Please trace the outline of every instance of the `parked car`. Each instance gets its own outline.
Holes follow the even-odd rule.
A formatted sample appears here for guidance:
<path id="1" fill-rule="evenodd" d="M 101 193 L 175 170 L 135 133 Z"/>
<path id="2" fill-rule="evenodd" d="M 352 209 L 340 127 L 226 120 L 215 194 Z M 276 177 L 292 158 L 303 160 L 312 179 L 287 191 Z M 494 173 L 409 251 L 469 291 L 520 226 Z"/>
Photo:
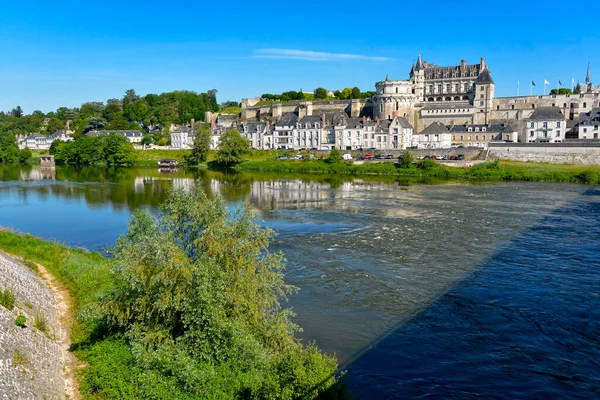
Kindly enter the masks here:
<path id="1" fill-rule="evenodd" d="M 452 155 L 449 157 L 449 160 L 455 160 L 458 158 L 456 156 Z"/>
<path id="2" fill-rule="evenodd" d="M 437 160 L 443 160 L 444 159 L 443 156 L 439 155 L 434 158 Z"/>
<path id="3" fill-rule="evenodd" d="M 352 160 L 352 155 L 347 153 L 342 156 L 343 160 L 347 161 Z"/>
<path id="4" fill-rule="evenodd" d="M 423 159 L 428 159 L 432 158 L 428 155 L 426 155 L 421 158 Z"/>
<path id="5" fill-rule="evenodd" d="M 366 153 L 363 157 L 365 158 L 363 159 L 369 160 L 373 158 L 373 154 L 369 153 L 367 155 Z"/>
<path id="6" fill-rule="evenodd" d="M 392 154 L 388 154 L 383 157 L 386 159 L 394 159 L 394 156 Z"/>
<path id="7" fill-rule="evenodd" d="M 457 160 L 464 160 L 464 155 L 462 154 L 458 154 L 456 157 Z"/>

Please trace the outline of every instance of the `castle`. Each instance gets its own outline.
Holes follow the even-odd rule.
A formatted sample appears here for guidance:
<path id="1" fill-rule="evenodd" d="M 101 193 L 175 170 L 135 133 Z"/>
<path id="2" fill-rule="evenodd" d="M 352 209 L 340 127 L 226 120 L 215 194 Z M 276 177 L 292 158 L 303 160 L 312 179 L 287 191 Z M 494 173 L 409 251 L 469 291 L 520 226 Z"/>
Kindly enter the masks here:
<path id="1" fill-rule="evenodd" d="M 319 101 L 302 101 L 257 105 L 248 99 L 243 99 L 240 128 L 255 148 L 315 148 L 326 150 L 335 147 L 348 150 L 361 148 L 396 149 L 421 146 L 435 148 L 456 145 L 486 147 L 491 141 L 562 142 L 569 131 L 577 128 L 578 123 L 593 114 L 592 109 L 600 107 L 600 88 L 592 85 L 589 64 L 585 84 L 577 84 L 576 94 L 562 94 L 506 97 L 495 97 L 495 86 L 490 69 L 483 57 L 478 64 L 468 64 L 464 59 L 456 66 L 439 66 L 423 60 L 420 55 L 412 66 L 407 80 L 391 80 L 388 75 L 384 80 L 375 83 L 376 94 L 370 99 Z M 435 137 L 445 137 L 444 142 L 424 144 L 425 136 L 417 136 L 434 124 Z M 472 132 L 491 132 L 487 135 L 452 135 L 452 132 Z M 224 116 L 209 116 L 212 122 L 231 121 Z M 548 123 L 561 131 L 548 130 Z"/>

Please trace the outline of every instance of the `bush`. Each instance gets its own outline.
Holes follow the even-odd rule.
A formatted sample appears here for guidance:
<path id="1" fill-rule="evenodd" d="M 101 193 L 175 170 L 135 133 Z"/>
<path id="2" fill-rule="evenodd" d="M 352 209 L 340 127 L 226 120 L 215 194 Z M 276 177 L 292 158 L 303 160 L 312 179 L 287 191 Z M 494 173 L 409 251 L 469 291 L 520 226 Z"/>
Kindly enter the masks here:
<path id="1" fill-rule="evenodd" d="M 597 171 L 590 170 L 586 170 L 576 175 L 575 178 L 578 182 L 590 184 L 595 184 L 600 183 L 600 176 Z"/>
<path id="2" fill-rule="evenodd" d="M 326 162 L 330 164 L 337 164 L 342 162 L 342 158 L 341 153 L 337 148 L 334 148 L 330 150 L 329 157 L 325 159 Z"/>
<path id="3" fill-rule="evenodd" d="M 44 317 L 39 312 L 35 312 L 34 323 L 35 328 L 42 332 L 46 334 L 48 333 L 48 326 L 46 321 Z"/>
<path id="4" fill-rule="evenodd" d="M 438 164 L 434 161 L 430 159 L 422 159 L 424 160 L 420 160 L 417 164 L 417 168 L 424 170 L 428 170 L 439 167 L 438 166 Z"/>
<path id="5" fill-rule="evenodd" d="M 0 304 L 9 310 L 13 310 L 15 301 L 15 296 L 10 289 L 6 289 L 0 292 Z"/>
<path id="6" fill-rule="evenodd" d="M 19 315 L 16 319 L 15 322 L 15 324 L 18 326 L 22 328 L 26 327 L 25 326 L 26 321 L 26 317 L 24 315 L 20 314 Z"/>
<path id="7" fill-rule="evenodd" d="M 32 153 L 30 149 L 26 147 L 25 148 L 20 150 L 19 153 L 19 162 L 22 164 L 27 163 L 32 157 Z"/>

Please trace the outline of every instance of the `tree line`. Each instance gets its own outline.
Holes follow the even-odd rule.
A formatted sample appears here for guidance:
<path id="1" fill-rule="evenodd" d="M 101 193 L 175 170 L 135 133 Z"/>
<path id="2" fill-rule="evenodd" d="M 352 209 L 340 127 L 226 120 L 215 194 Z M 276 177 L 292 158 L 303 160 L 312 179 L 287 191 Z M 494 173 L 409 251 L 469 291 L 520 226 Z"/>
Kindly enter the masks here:
<path id="1" fill-rule="evenodd" d="M 191 120 L 202 121 L 206 111 L 217 112 L 220 108 L 216 96 L 217 90 L 210 90 L 205 93 L 198 93 L 191 91 L 176 91 L 159 94 L 137 95 L 134 88 L 126 91 L 123 97 L 109 99 L 105 102 L 88 102 L 83 104 L 78 108 L 59 107 L 56 111 L 45 113 L 38 110 L 29 115 L 25 115 L 19 105 L 9 112 L 0 112 L 0 132 L 9 133 L 16 135 L 27 135 L 33 132 L 39 132 L 43 134 L 50 134 L 58 130 L 64 129 L 69 121 L 71 130 L 77 135 L 84 134 L 92 130 L 125 130 L 130 129 L 143 131 L 147 133 L 166 132 L 172 123 L 179 124 L 188 124 Z"/>
<path id="2" fill-rule="evenodd" d="M 320 87 L 315 89 L 314 94 L 304 94 L 301 89 L 299 92 L 293 91 L 288 91 L 278 94 L 265 93 L 261 95 L 261 98 L 268 101 L 275 101 L 286 102 L 294 100 L 309 100 L 316 99 L 325 100 L 330 98 L 329 93 L 325 88 Z M 333 94 L 333 98 L 338 100 L 351 99 L 361 99 L 370 98 L 377 93 L 373 91 L 360 92 L 362 91 L 357 87 L 349 88 L 347 87 L 342 90 L 336 90 Z"/>

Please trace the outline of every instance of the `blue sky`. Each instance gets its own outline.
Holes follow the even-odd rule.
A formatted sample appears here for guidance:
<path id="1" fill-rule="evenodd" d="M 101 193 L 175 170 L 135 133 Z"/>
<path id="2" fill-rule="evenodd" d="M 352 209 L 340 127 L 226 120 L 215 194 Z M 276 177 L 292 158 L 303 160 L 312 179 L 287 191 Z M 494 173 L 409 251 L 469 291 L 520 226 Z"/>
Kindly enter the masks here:
<path id="1" fill-rule="evenodd" d="M 240 3 L 234 1 L 205 3 L 198 1 L 79 1 L 3 1 L 0 10 L 0 110 L 9 110 L 20 104 L 27 114 L 37 109 L 47 112 L 62 106 L 77 106 L 86 101 L 99 101 L 122 96 L 125 90 L 133 88 L 141 95 L 183 89 L 201 92 L 216 88 L 221 101 L 301 89 L 308 92 L 320 86 L 332 89 L 357 86 L 364 91 L 374 89 L 374 82 L 385 78 L 387 72 L 391 79 L 408 79 L 409 70 L 419 51 L 425 60 L 441 65 L 458 65 L 462 58 L 473 64 L 485 57 L 495 81 L 497 96 L 516 95 L 517 80 L 521 83 L 520 94 L 529 94 L 529 81 L 535 80 L 534 94 L 541 94 L 545 78 L 555 87 L 558 78 L 568 86 L 572 79 L 584 81 L 587 63 L 591 61 L 592 81 L 600 82 L 600 31 L 592 21 L 600 16 L 600 4 L 588 2 L 570 10 L 570 4 L 552 1 L 455 2 L 443 1 L 414 2 L 382 1 L 377 2 L 255 1 Z"/>

